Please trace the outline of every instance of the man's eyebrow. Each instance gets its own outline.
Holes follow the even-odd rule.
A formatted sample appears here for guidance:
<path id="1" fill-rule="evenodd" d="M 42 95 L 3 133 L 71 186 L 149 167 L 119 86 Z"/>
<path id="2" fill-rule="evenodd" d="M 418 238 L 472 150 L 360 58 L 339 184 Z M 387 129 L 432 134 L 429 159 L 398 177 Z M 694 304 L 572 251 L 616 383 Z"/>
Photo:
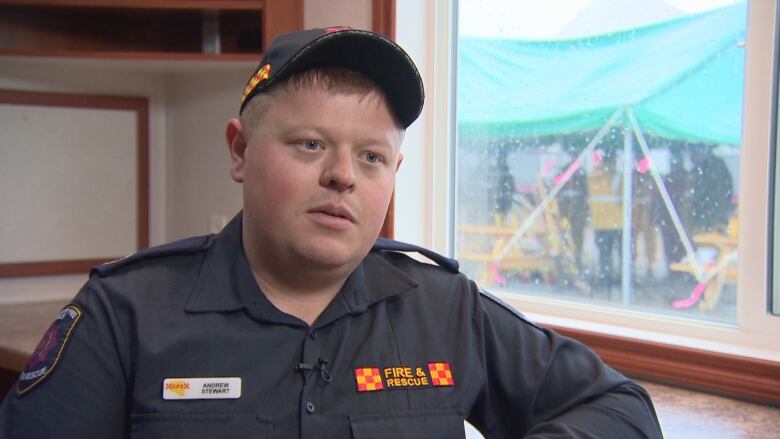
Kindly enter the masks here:
<path id="1" fill-rule="evenodd" d="M 310 124 L 300 123 L 300 120 L 290 124 L 283 124 L 275 126 L 272 128 L 284 133 L 288 133 L 292 135 L 325 135 L 327 131 L 325 127 Z"/>
<path id="2" fill-rule="evenodd" d="M 394 149 L 400 151 L 400 141 L 403 139 L 399 137 L 398 142 L 394 142 L 390 136 L 384 135 L 378 136 L 370 136 L 360 137 L 355 140 L 354 143 L 357 147 L 366 147 L 381 148 L 390 150 Z"/>

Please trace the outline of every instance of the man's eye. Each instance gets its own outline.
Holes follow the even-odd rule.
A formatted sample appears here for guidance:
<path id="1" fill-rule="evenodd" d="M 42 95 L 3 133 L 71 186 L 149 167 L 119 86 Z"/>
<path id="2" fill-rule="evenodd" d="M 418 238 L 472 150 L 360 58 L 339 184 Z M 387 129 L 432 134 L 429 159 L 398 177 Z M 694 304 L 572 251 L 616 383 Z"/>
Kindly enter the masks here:
<path id="1" fill-rule="evenodd" d="M 306 140 L 301 142 L 302 146 L 306 149 L 311 151 L 315 151 L 321 148 L 321 144 L 317 141 L 311 140 Z"/>
<path id="2" fill-rule="evenodd" d="M 369 162 L 370 163 L 379 163 L 383 162 L 383 158 L 379 155 L 371 152 L 367 152 L 365 155 L 365 160 Z"/>

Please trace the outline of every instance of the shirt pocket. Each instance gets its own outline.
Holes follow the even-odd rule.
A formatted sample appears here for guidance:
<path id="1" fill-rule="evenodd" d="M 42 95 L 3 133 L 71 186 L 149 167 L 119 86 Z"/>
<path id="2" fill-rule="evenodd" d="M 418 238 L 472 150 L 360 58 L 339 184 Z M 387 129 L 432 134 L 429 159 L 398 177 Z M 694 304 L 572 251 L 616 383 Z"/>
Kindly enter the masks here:
<path id="1" fill-rule="evenodd" d="M 270 437 L 271 427 L 271 420 L 255 415 L 217 414 L 188 414 L 155 413 L 151 414 L 132 414 L 130 439 L 153 439 L 184 438 L 234 439 L 239 438 L 266 439 Z"/>
<path id="2" fill-rule="evenodd" d="M 394 439 L 398 438 L 411 439 L 465 438 L 464 419 L 460 409 L 436 409 L 364 415 L 350 416 L 350 422 L 352 433 L 354 439 Z"/>

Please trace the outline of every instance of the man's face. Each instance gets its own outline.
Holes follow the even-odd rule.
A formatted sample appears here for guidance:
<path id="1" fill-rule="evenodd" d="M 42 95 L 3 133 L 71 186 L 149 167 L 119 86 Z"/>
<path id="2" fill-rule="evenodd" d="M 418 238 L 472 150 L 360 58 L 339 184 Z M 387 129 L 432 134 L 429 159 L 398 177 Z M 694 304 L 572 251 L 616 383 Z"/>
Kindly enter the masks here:
<path id="1" fill-rule="evenodd" d="M 256 124 L 252 133 L 242 133 L 247 145 L 241 158 L 233 151 L 232 177 L 244 185 L 244 246 L 252 259 L 266 270 L 334 269 L 351 271 L 369 251 L 381 228 L 394 187 L 395 175 L 402 158 L 400 152 L 401 132 L 396 126 L 386 103 L 376 94 L 336 94 L 318 87 L 281 90 Z"/>

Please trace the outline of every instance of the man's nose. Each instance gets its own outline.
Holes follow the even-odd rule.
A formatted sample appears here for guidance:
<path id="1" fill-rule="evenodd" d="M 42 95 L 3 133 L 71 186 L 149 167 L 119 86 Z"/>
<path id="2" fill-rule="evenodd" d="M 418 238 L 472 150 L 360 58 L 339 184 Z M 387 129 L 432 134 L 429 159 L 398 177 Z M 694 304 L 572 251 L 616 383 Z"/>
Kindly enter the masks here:
<path id="1" fill-rule="evenodd" d="M 351 153 L 347 151 L 335 151 L 326 159 L 320 182 L 323 186 L 339 191 L 350 190 L 355 185 L 355 176 L 353 159 Z"/>

